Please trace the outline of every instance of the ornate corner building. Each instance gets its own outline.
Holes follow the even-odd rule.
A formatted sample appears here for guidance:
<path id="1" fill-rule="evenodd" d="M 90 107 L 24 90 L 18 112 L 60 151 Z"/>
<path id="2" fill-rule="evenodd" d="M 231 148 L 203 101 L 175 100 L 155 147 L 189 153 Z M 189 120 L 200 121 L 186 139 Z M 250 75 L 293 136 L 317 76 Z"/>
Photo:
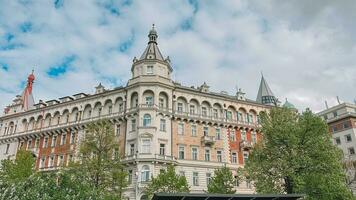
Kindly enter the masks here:
<path id="1" fill-rule="evenodd" d="M 32 93 L 32 87 L 35 77 L 32 73 L 28 79 L 28 84 L 22 95 L 17 96 L 11 105 L 5 108 L 4 115 L 0 117 L 0 159 L 14 158 L 18 149 L 22 148 L 32 151 L 36 157 L 36 169 L 41 170 L 55 170 L 67 165 L 69 161 L 76 159 L 79 144 L 85 128 L 88 123 L 101 119 L 109 119 L 113 124 L 122 156 L 122 160 L 127 167 L 129 185 L 124 195 L 126 199 L 144 199 L 144 188 L 152 176 L 156 176 L 168 164 L 174 164 L 178 173 L 186 177 L 192 192 L 202 192 L 207 189 L 207 185 L 215 169 L 227 165 L 236 175 L 236 170 L 243 166 L 253 145 L 261 139 L 259 120 L 259 113 L 267 111 L 278 102 L 268 85 L 263 76 L 262 77 L 256 101 L 246 99 L 240 88 L 235 95 L 229 95 L 225 92 L 217 93 L 209 91 L 209 86 L 205 83 L 199 87 L 186 87 L 171 80 L 172 70 L 169 57 L 164 58 L 157 45 L 157 32 L 153 27 L 148 36 L 150 41 L 140 59 L 134 58 L 131 70 L 132 76 L 125 87 L 106 90 L 101 84 L 97 86 L 95 94 L 80 93 L 55 100 L 44 101 L 34 104 Z M 239 193 L 253 193 L 254 189 L 248 181 L 240 182 L 236 180 L 236 188 Z"/>

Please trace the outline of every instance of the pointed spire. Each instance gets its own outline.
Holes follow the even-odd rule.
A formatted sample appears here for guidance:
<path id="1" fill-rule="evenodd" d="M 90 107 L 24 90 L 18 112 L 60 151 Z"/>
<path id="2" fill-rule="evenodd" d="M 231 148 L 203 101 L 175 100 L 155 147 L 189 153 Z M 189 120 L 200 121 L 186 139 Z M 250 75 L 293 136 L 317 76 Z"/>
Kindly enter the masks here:
<path id="1" fill-rule="evenodd" d="M 33 84 L 35 79 L 34 72 L 34 70 L 32 70 L 32 73 L 28 76 L 27 85 L 22 95 L 22 98 L 23 110 L 26 111 L 30 109 L 34 106 L 34 99 L 32 93 Z"/>
<path id="2" fill-rule="evenodd" d="M 165 61 L 165 60 L 162 55 L 157 45 L 157 41 L 158 35 L 156 29 L 155 31 L 155 26 L 153 23 L 152 28 L 149 32 L 148 36 L 149 40 L 147 48 L 145 50 L 141 56 L 139 60 L 148 59 L 155 59 L 163 61 Z"/>
<path id="3" fill-rule="evenodd" d="M 257 97 L 256 101 L 259 103 L 267 105 L 277 105 L 277 100 L 272 91 L 268 85 L 261 71 L 261 80 Z"/>

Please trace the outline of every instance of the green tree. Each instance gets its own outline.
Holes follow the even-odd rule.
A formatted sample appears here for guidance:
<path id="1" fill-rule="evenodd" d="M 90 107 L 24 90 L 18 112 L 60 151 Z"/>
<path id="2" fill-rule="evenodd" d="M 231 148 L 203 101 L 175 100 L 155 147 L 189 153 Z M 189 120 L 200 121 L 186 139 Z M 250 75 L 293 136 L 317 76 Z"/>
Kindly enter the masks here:
<path id="1" fill-rule="evenodd" d="M 123 190 L 127 185 L 127 179 L 126 181 L 127 174 L 121 162 L 119 152 L 119 144 L 114 132 L 113 125 L 109 120 L 100 120 L 100 121 L 89 124 L 85 130 L 86 134 L 81 142 L 80 149 L 80 164 L 74 165 L 76 170 L 81 172 L 83 180 L 91 184 L 94 189 L 109 199 L 115 198 L 116 199 L 121 198 Z"/>
<path id="2" fill-rule="evenodd" d="M 221 168 L 214 171 L 214 175 L 208 185 L 208 193 L 227 194 L 232 194 L 236 193 L 236 190 L 234 188 L 235 183 L 235 179 L 232 174 L 231 170 L 225 166 Z"/>
<path id="3" fill-rule="evenodd" d="M 151 182 L 147 185 L 145 189 L 145 193 L 148 195 L 149 199 L 153 196 L 154 193 L 162 192 L 167 193 L 190 192 L 189 187 L 186 178 L 182 176 L 176 174 L 175 169 L 173 165 L 169 165 L 166 170 L 161 171 L 157 177 L 155 179 L 153 176 Z"/>
<path id="4" fill-rule="evenodd" d="M 34 173 L 34 169 L 35 159 L 32 153 L 28 151 L 20 150 L 17 153 L 15 160 L 4 160 L 1 162 L 0 173 L 0 179 L 1 183 L 6 185 L 9 184 L 18 183 L 25 180 Z"/>
<path id="5" fill-rule="evenodd" d="M 249 158 L 245 167 L 250 177 L 254 182 L 258 193 L 306 193 L 309 200 L 353 199 L 352 195 L 345 183 L 345 176 L 342 166 L 342 156 L 340 150 L 332 144 L 331 136 L 328 132 L 327 125 L 323 122 L 321 118 L 315 115 L 309 110 L 302 113 L 298 114 L 286 108 L 273 108 L 268 115 L 265 113 L 261 115 L 263 138 L 262 142 L 258 143 L 251 152 Z"/>

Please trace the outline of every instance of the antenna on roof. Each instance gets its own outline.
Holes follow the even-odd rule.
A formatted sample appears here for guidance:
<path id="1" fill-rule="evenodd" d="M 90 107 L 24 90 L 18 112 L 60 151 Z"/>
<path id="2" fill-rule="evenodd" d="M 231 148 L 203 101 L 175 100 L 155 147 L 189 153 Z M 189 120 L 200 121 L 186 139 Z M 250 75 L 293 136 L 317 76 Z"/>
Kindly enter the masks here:
<path id="1" fill-rule="evenodd" d="M 327 110 L 329 108 L 328 105 L 327 101 L 325 99 L 325 104 Z"/>
<path id="2" fill-rule="evenodd" d="M 338 96 L 336 96 L 338 104 L 340 104 L 340 101 Z"/>

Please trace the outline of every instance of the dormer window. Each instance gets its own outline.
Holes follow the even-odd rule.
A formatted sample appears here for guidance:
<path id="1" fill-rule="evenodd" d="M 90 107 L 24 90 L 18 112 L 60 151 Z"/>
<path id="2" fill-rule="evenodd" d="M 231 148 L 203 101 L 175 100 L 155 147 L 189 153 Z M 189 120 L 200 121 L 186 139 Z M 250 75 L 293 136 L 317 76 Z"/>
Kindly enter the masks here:
<path id="1" fill-rule="evenodd" d="M 153 66 L 147 66 L 147 74 L 153 74 Z"/>

